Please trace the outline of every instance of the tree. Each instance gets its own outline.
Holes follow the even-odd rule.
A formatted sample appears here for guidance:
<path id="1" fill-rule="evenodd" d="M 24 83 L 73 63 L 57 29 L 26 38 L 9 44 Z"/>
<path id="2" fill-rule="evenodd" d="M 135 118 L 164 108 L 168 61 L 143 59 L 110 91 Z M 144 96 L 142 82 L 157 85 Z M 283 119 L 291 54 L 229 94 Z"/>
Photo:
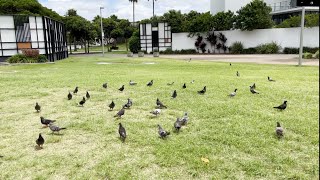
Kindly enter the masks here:
<path id="1" fill-rule="evenodd" d="M 202 32 L 207 32 L 211 30 L 212 28 L 212 16 L 208 11 L 207 13 L 203 13 L 195 18 L 195 19 L 190 22 L 189 21 L 188 28 L 189 36 L 192 37 L 197 34 L 201 33 Z"/>
<path id="2" fill-rule="evenodd" d="M 159 21 L 160 21 L 169 22 L 167 23 L 171 26 L 171 30 L 173 33 L 182 32 L 183 32 L 183 25 L 185 21 L 185 17 L 184 16 L 181 12 L 182 11 L 170 10 L 168 11 L 170 12 L 164 13 L 162 17 L 158 17 Z"/>
<path id="3" fill-rule="evenodd" d="M 129 47 L 130 51 L 134 53 L 138 53 L 139 52 L 141 48 L 139 38 L 139 32 L 137 31 L 135 31 L 129 40 Z"/>
<path id="4" fill-rule="evenodd" d="M 129 21 L 127 20 L 122 19 L 117 25 L 117 28 L 123 30 L 123 38 L 125 39 L 126 49 L 128 52 L 128 43 L 127 43 L 129 38 L 130 38 L 135 30 L 136 29 L 132 26 L 131 25 Z"/>
<path id="5" fill-rule="evenodd" d="M 213 16 L 212 20 L 212 24 L 215 30 L 217 31 L 221 31 L 228 30 L 232 29 L 234 21 L 235 21 L 235 17 L 234 13 L 229 10 L 228 12 L 220 12 Z"/>
<path id="6" fill-rule="evenodd" d="M 236 28 L 243 30 L 248 30 L 250 31 L 256 29 L 263 29 L 270 28 L 273 26 L 273 22 L 270 14 L 272 10 L 272 8 L 266 4 L 266 3 L 261 0 L 253 0 L 252 2 L 243 7 L 238 11 L 237 10 L 238 15 L 236 18 Z"/>
<path id="7" fill-rule="evenodd" d="M 77 11 L 74 9 L 69 9 L 67 12 L 66 16 L 77 16 Z"/>
<path id="8" fill-rule="evenodd" d="M 138 2 L 138 0 L 128 0 L 133 3 L 133 19 L 133 23 L 135 23 L 135 5 L 134 4 Z"/>

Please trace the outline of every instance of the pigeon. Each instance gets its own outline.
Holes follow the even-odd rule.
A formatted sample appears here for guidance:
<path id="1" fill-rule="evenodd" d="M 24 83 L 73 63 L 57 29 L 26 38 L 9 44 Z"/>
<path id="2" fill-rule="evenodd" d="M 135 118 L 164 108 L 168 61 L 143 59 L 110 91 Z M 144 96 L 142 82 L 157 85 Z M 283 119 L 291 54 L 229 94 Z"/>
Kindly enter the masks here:
<path id="1" fill-rule="evenodd" d="M 120 118 L 125 114 L 125 110 L 124 107 L 113 117 L 119 117 Z"/>
<path id="2" fill-rule="evenodd" d="M 231 97 L 237 96 L 236 95 L 237 88 L 236 90 L 235 88 L 234 92 L 233 92 L 230 94 L 228 95 Z"/>
<path id="3" fill-rule="evenodd" d="M 170 136 L 170 132 L 165 131 L 159 124 L 158 126 L 158 132 L 161 138 L 164 138 L 168 136 L 169 134 Z"/>
<path id="4" fill-rule="evenodd" d="M 146 85 L 150 87 L 153 85 L 153 80 L 152 80 Z"/>
<path id="5" fill-rule="evenodd" d="M 86 101 L 85 97 L 83 97 L 83 98 L 79 103 L 79 105 L 83 106 L 84 105 Z"/>
<path id="6" fill-rule="evenodd" d="M 285 102 L 279 106 L 273 108 L 275 108 L 281 110 L 285 110 L 287 107 L 287 101 L 283 101 Z"/>
<path id="7" fill-rule="evenodd" d="M 51 123 L 55 122 L 56 120 L 45 119 L 44 117 L 40 117 L 41 123 L 42 124 L 46 126 L 47 126 Z"/>
<path id="8" fill-rule="evenodd" d="M 284 130 L 281 126 L 279 122 L 277 122 L 276 131 L 275 130 L 277 137 L 278 135 L 278 139 L 279 138 L 283 137 L 284 131 Z"/>
<path id="9" fill-rule="evenodd" d="M 231 62 L 230 65 L 231 66 L 232 66 Z"/>
<path id="10" fill-rule="evenodd" d="M 90 95 L 88 91 L 86 93 L 86 98 L 89 99 L 90 99 Z"/>
<path id="11" fill-rule="evenodd" d="M 72 95 L 69 91 L 69 94 L 67 96 L 68 100 L 71 100 L 72 99 Z"/>
<path id="12" fill-rule="evenodd" d="M 172 84 L 173 86 L 174 82 L 170 83 L 167 83 L 167 85 L 171 86 Z"/>
<path id="13" fill-rule="evenodd" d="M 109 105 L 110 111 L 111 109 L 112 111 L 115 106 L 115 104 L 113 100 L 112 101 Z"/>
<path id="14" fill-rule="evenodd" d="M 42 147 L 45 141 L 40 132 L 39 135 L 39 136 L 37 140 L 36 139 L 36 144 L 40 147 Z"/>
<path id="15" fill-rule="evenodd" d="M 255 82 L 252 86 L 253 89 L 256 89 L 256 85 Z"/>
<path id="16" fill-rule="evenodd" d="M 253 86 L 249 86 L 250 88 L 250 92 L 253 94 L 259 94 L 259 92 L 254 89 Z"/>
<path id="17" fill-rule="evenodd" d="M 119 123 L 119 130 L 118 130 L 121 140 L 124 142 L 126 138 L 126 131 L 124 127 L 123 127 L 121 123 Z"/>
<path id="18" fill-rule="evenodd" d="M 106 89 L 107 89 L 107 83 L 105 83 L 101 86 Z"/>
<path id="19" fill-rule="evenodd" d="M 238 77 L 240 77 L 240 74 L 237 70 L 236 75 Z"/>
<path id="20" fill-rule="evenodd" d="M 161 113 L 161 109 L 156 109 L 150 112 L 150 113 L 157 116 L 158 115 Z"/>
<path id="21" fill-rule="evenodd" d="M 181 122 L 179 118 L 178 117 L 174 124 L 174 127 L 177 132 L 179 132 L 180 129 L 182 125 L 182 120 Z"/>
<path id="22" fill-rule="evenodd" d="M 200 91 L 197 92 L 200 94 L 205 94 L 206 92 L 206 86 L 204 86 L 204 88 Z"/>
<path id="23" fill-rule="evenodd" d="M 57 126 L 52 124 L 51 122 L 49 125 L 49 127 L 52 132 L 52 133 L 57 132 L 59 133 L 60 130 L 63 130 L 67 128 L 61 128 Z"/>
<path id="24" fill-rule="evenodd" d="M 159 107 L 160 109 L 164 108 L 167 108 L 167 106 L 166 106 L 157 98 L 156 104 L 158 108 Z"/>
<path id="25" fill-rule="evenodd" d="M 193 84 L 195 81 L 193 80 L 189 83 Z"/>
<path id="26" fill-rule="evenodd" d="M 129 85 L 134 86 L 132 85 L 137 85 L 137 83 L 131 80 L 129 81 Z"/>
<path id="27" fill-rule="evenodd" d="M 184 89 L 188 88 L 186 87 L 186 83 L 184 83 L 182 87 Z"/>
<path id="28" fill-rule="evenodd" d="M 37 112 L 41 111 L 41 107 L 36 101 L 35 109 Z"/>
<path id="29" fill-rule="evenodd" d="M 129 109 L 133 104 L 132 100 L 128 98 L 128 102 L 124 105 L 124 108 Z"/>
<path id="30" fill-rule="evenodd" d="M 275 80 L 274 80 L 270 77 L 268 75 L 268 81 L 275 82 Z"/>
<path id="31" fill-rule="evenodd" d="M 73 94 L 77 94 L 78 90 L 78 88 L 77 86 L 73 92 Z"/>
<path id="32" fill-rule="evenodd" d="M 175 89 L 171 97 L 174 98 L 178 97 L 177 96 L 177 93 Z"/>
<path id="33" fill-rule="evenodd" d="M 188 123 L 189 117 L 188 119 L 188 114 L 189 113 L 185 112 L 183 117 L 181 119 L 181 125 L 186 125 Z"/>
<path id="34" fill-rule="evenodd" d="M 123 92 L 124 88 L 124 86 L 123 84 L 121 88 L 119 88 L 119 91 Z"/>

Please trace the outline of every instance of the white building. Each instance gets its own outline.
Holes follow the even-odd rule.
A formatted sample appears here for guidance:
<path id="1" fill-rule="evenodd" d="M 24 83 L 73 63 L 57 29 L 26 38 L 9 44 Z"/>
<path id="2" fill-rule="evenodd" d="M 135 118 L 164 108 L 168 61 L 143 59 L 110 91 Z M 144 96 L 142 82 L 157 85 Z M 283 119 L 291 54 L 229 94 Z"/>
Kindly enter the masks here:
<path id="1" fill-rule="evenodd" d="M 288 18 L 291 16 L 300 14 L 301 10 L 300 6 L 305 6 L 306 8 L 306 13 L 312 13 L 319 12 L 319 0 L 265 0 L 263 1 L 272 8 L 271 16 L 272 15 L 273 16 L 273 20 L 277 23 L 279 23 Z M 226 12 L 230 10 L 231 11 L 235 13 L 244 6 L 252 1 L 253 0 L 211 0 L 211 14 L 215 15 L 216 13 L 221 12 Z"/>

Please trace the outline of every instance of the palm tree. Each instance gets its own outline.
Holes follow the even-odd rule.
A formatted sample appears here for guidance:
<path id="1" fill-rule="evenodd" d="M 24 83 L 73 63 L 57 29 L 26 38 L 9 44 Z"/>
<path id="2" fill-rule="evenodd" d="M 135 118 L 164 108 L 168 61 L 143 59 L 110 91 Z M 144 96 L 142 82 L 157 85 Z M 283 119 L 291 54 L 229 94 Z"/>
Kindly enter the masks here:
<path id="1" fill-rule="evenodd" d="M 128 0 L 133 3 L 133 25 L 135 22 L 135 3 L 139 2 L 137 1 L 139 0 Z"/>

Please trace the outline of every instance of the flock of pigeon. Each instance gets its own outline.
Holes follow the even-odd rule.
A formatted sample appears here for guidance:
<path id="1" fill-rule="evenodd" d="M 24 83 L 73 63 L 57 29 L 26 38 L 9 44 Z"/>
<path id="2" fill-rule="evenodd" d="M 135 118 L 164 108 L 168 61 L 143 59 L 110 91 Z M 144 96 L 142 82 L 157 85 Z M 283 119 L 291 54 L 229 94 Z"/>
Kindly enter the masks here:
<path id="1" fill-rule="evenodd" d="M 52 132 L 53 133 L 57 132 L 58 133 L 63 130 L 67 128 L 62 128 L 54 124 L 56 120 L 47 119 L 43 117 L 40 117 L 40 121 L 45 127 L 49 127 Z M 183 117 L 176 120 L 173 125 L 174 128 L 178 133 L 182 126 L 187 125 L 189 119 L 187 111 L 185 112 Z M 131 108 L 134 102 L 129 98 L 126 104 L 124 104 L 120 110 L 116 113 L 114 117 L 121 118 L 125 114 L 125 110 Z M 153 115 L 157 116 L 161 113 L 161 109 L 166 109 L 167 107 L 157 97 L 156 104 L 156 109 L 150 112 Z M 124 143 L 127 136 L 125 127 L 119 122 L 118 134 L 119 133 L 120 138 Z M 281 126 L 279 122 L 277 122 L 276 128 L 275 132 L 278 138 L 282 138 L 284 134 L 284 130 Z M 158 124 L 158 133 L 161 138 L 166 138 L 171 132 L 167 131 Z M 36 143 L 38 148 L 42 149 L 43 145 L 45 141 L 40 132 L 38 139 L 37 138 Z M 87 90 L 86 95 L 78 104 L 78 105 L 83 107 L 87 100 L 91 97 Z M 70 100 L 73 98 L 73 95 L 78 93 L 79 90 L 77 86 L 72 93 L 70 91 L 67 96 L 67 99 Z M 287 107 L 287 101 L 283 101 L 285 102 L 279 106 L 273 107 L 280 110 L 285 110 Z M 253 94 L 260 94 L 256 89 L 256 84 L 254 83 L 250 88 L 250 92 Z M 197 91 L 198 94 L 203 95 L 206 93 L 206 85 L 201 90 Z M 114 100 L 108 106 L 110 111 L 114 110 L 115 105 Z M 34 109 L 38 112 L 41 112 L 41 107 L 37 102 Z M 227 96 L 231 97 L 235 97 L 237 93 L 237 89 L 235 90 Z M 177 92 L 175 89 L 171 97 L 176 99 L 177 95 Z M 130 80 L 129 85 L 133 86 L 138 84 L 136 82 Z M 121 92 L 124 91 L 125 87 L 123 84 L 118 90 Z M 101 86 L 107 90 L 109 84 L 105 83 Z M 153 80 L 147 83 L 149 87 L 153 85 Z M 166 84 L 169 86 L 174 85 L 174 81 Z M 272 78 L 268 77 L 268 81 L 275 82 Z M 184 89 L 188 88 L 187 87 L 185 82 L 182 87 Z M 240 77 L 240 74 L 237 70 L 236 76 Z M 193 79 L 190 83 L 194 83 Z"/>

